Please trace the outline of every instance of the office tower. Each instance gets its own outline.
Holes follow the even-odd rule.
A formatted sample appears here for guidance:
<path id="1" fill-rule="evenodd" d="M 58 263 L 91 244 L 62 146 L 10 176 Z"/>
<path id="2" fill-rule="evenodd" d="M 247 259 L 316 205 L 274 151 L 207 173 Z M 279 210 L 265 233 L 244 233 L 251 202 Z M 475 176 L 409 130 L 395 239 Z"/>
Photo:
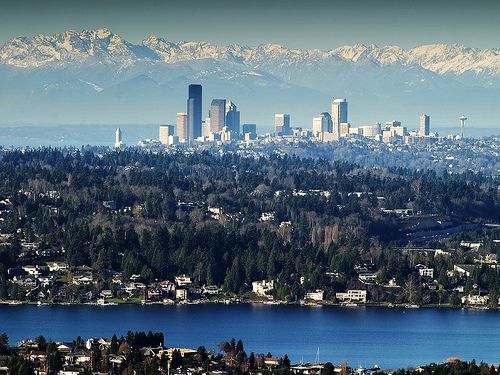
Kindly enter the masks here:
<path id="1" fill-rule="evenodd" d="M 428 136 L 430 133 L 430 116 L 426 115 L 422 115 L 421 117 L 420 115 L 420 128 L 419 135 L 422 136 Z"/>
<path id="2" fill-rule="evenodd" d="M 188 136 L 188 114 L 186 113 L 177 113 L 177 134 L 180 142 L 187 142 L 189 141 Z"/>
<path id="3" fill-rule="evenodd" d="M 236 105 L 230 101 L 226 104 L 225 110 L 226 108 L 226 125 L 229 130 L 229 131 L 233 131 L 234 133 L 239 134 L 240 132 L 240 113 L 237 109 Z"/>
<path id="4" fill-rule="evenodd" d="M 320 133 L 327 132 L 331 133 L 332 131 L 332 122 L 330 114 L 327 112 L 323 112 L 317 118 L 313 118 L 313 133 Z"/>
<path id="5" fill-rule="evenodd" d="M 204 119 L 206 120 L 202 122 L 202 136 L 204 137 L 208 137 L 210 133 L 210 118 L 208 117 Z"/>
<path id="6" fill-rule="evenodd" d="M 251 133 L 256 134 L 256 124 L 243 124 L 242 129 L 242 133 L 244 134 Z"/>
<path id="7" fill-rule="evenodd" d="M 214 133 L 219 133 L 225 125 L 225 121 L 226 99 L 213 99 L 211 103 L 210 116 L 210 131 Z"/>
<path id="8" fill-rule="evenodd" d="M 313 125 L 312 129 L 313 133 L 315 136 L 322 132 L 322 120 L 320 117 L 316 117 L 314 118 L 313 119 Z"/>
<path id="9" fill-rule="evenodd" d="M 332 132 L 338 136 L 340 135 L 340 123 L 348 123 L 348 104 L 346 99 L 334 99 L 332 103 L 332 111 L 331 115 L 332 123 Z"/>
<path id="10" fill-rule="evenodd" d="M 202 134 L 201 124 L 202 120 L 202 86 L 198 84 L 190 84 L 188 92 L 187 111 L 187 134 L 185 134 L 187 141 L 191 141 L 201 136 Z M 179 136 L 180 140 L 182 138 Z"/>
<path id="11" fill-rule="evenodd" d="M 339 128 L 339 136 L 342 137 L 343 137 L 349 134 L 350 126 L 350 124 L 348 123 L 340 123 Z"/>
<path id="12" fill-rule="evenodd" d="M 290 122 L 290 115 L 288 114 L 275 114 L 275 136 L 291 135 Z"/>
<path id="13" fill-rule="evenodd" d="M 174 126 L 172 125 L 161 125 L 159 128 L 159 141 L 163 144 L 169 144 L 169 136 L 173 136 L 174 134 Z"/>

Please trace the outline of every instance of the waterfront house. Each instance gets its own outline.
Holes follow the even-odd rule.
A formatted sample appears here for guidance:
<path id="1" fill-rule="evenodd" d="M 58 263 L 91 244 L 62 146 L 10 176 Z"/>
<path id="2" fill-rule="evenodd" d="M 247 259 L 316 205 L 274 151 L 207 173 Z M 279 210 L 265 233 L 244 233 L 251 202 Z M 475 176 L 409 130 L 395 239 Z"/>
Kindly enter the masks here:
<path id="1" fill-rule="evenodd" d="M 65 369 L 61 370 L 56 374 L 59 375 L 78 375 L 82 374 L 84 370 L 83 368 L 73 367 L 66 367 Z"/>
<path id="2" fill-rule="evenodd" d="M 487 305 L 489 300 L 489 296 L 487 295 L 483 296 L 477 295 L 466 295 L 461 298 L 461 300 L 462 304 L 467 305 Z"/>
<path id="3" fill-rule="evenodd" d="M 274 282 L 273 280 L 269 281 L 263 280 L 261 281 L 256 281 L 252 282 L 252 288 L 254 293 L 260 296 L 265 296 L 267 292 L 273 289 L 274 289 Z"/>
<path id="4" fill-rule="evenodd" d="M 175 298 L 181 300 L 186 300 L 188 296 L 188 292 L 187 289 L 176 289 L 175 294 Z"/>
<path id="5" fill-rule="evenodd" d="M 367 294 L 367 290 L 349 290 L 345 293 L 336 293 L 336 297 L 338 301 L 345 302 L 351 302 L 366 303 Z"/>
<path id="6" fill-rule="evenodd" d="M 313 292 L 309 292 L 305 294 L 304 299 L 309 300 L 321 301 L 323 300 L 324 292 L 323 290 L 318 289 Z"/>
<path id="7" fill-rule="evenodd" d="M 202 290 L 204 294 L 215 295 L 219 294 L 219 293 L 221 289 L 216 285 L 203 285 Z"/>
<path id="8" fill-rule="evenodd" d="M 323 364 L 308 363 L 306 364 L 302 364 L 291 366 L 290 369 L 294 374 L 315 375 L 322 375 L 324 366 Z"/>
<path id="9" fill-rule="evenodd" d="M 168 293 L 174 293 L 175 291 L 175 284 L 172 282 L 168 280 L 163 280 L 165 281 L 160 282 L 160 286 L 163 292 Z"/>
<path id="10" fill-rule="evenodd" d="M 110 290 L 102 290 L 100 294 L 101 297 L 105 299 L 113 298 L 113 292 Z"/>

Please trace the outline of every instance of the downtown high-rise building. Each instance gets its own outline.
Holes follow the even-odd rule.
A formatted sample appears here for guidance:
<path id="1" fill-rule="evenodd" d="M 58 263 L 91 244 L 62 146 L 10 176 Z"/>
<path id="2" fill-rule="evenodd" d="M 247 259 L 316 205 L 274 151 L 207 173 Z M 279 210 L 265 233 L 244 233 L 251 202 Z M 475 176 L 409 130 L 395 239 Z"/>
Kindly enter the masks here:
<path id="1" fill-rule="evenodd" d="M 328 132 L 326 133 L 332 133 L 332 120 L 330 114 L 327 112 L 323 112 L 318 116 L 320 117 L 313 118 L 313 133 L 315 134 Z"/>
<path id="2" fill-rule="evenodd" d="M 240 113 L 237 109 L 237 107 L 233 102 L 229 101 L 226 105 L 225 110 L 225 114 L 226 118 L 225 123 L 226 126 L 228 131 L 231 131 L 237 134 L 241 133 L 240 132 Z"/>
<path id="3" fill-rule="evenodd" d="M 288 114 L 275 114 L 275 136 L 291 135 L 290 120 L 290 115 Z"/>
<path id="4" fill-rule="evenodd" d="M 348 124 L 348 104 L 346 99 L 334 99 L 332 103 L 332 107 L 331 116 L 333 131 L 331 131 L 339 137 L 341 133 L 340 124 Z"/>
<path id="5" fill-rule="evenodd" d="M 226 99 L 213 99 L 211 103 L 210 116 L 210 131 L 213 133 L 218 133 L 223 130 L 223 127 L 226 126 Z"/>
<path id="6" fill-rule="evenodd" d="M 188 114 L 186 113 L 177 113 L 177 135 L 179 139 L 179 141 L 184 142 L 189 142 L 188 129 Z"/>
<path id="7" fill-rule="evenodd" d="M 185 138 L 189 143 L 202 135 L 202 86 L 199 84 L 190 84 L 188 89 L 187 112 L 187 138 Z M 181 139 L 180 135 L 178 139 Z"/>
<path id="8" fill-rule="evenodd" d="M 161 125 L 159 128 L 159 141 L 163 144 L 169 144 L 169 136 L 174 136 L 174 126 L 172 125 Z"/>
<path id="9" fill-rule="evenodd" d="M 421 117 L 420 115 L 420 126 L 419 135 L 422 136 L 428 136 L 430 133 L 430 116 L 426 115 L 422 115 Z"/>

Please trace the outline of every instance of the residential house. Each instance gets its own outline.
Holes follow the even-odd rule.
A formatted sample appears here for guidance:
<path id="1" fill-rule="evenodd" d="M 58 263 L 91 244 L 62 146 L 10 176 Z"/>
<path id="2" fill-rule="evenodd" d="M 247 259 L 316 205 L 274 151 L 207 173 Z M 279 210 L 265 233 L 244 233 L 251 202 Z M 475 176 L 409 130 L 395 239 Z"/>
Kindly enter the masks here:
<path id="1" fill-rule="evenodd" d="M 270 367 L 274 367 L 279 365 L 279 358 L 274 358 L 270 357 L 272 358 L 265 358 L 264 363 L 265 365 Z"/>
<path id="2" fill-rule="evenodd" d="M 49 271 L 52 272 L 65 271 L 69 270 L 69 266 L 67 263 L 63 262 L 51 262 L 47 264 L 49 268 Z"/>
<path id="3" fill-rule="evenodd" d="M 434 278 L 434 269 L 426 267 L 426 266 L 422 264 L 419 264 L 414 267 L 418 270 L 420 276 L 425 277 Z"/>
<path id="4" fill-rule="evenodd" d="M 59 343 L 57 347 L 58 351 L 62 353 L 68 353 L 72 351 L 73 347 L 73 345 L 69 343 Z"/>
<path id="5" fill-rule="evenodd" d="M 461 300 L 462 304 L 467 305 L 486 305 L 488 304 L 489 296 L 487 295 L 483 296 L 477 295 L 466 295 L 461 298 Z"/>
<path id="6" fill-rule="evenodd" d="M 74 275 L 73 278 L 73 284 L 78 285 L 91 285 L 93 282 L 93 276 L 91 275 Z"/>
<path id="7" fill-rule="evenodd" d="M 458 265 L 454 265 L 454 271 L 456 271 L 460 274 L 464 275 L 467 277 L 469 277 L 477 266 L 470 264 L 456 264 Z"/>
<path id="8" fill-rule="evenodd" d="M 172 282 L 168 280 L 163 280 L 165 281 L 160 282 L 160 287 L 164 293 L 174 293 L 175 291 L 175 284 Z"/>
<path id="9" fill-rule="evenodd" d="M 313 292 L 310 292 L 306 293 L 304 299 L 309 300 L 323 301 L 324 292 L 323 290 L 318 289 Z"/>
<path id="10" fill-rule="evenodd" d="M 204 294 L 217 295 L 222 290 L 216 285 L 203 285 L 202 290 L 202 291 Z"/>
<path id="11" fill-rule="evenodd" d="M 376 274 L 372 272 L 366 272 L 364 273 L 360 273 L 358 276 L 359 280 L 364 283 L 375 283 L 376 281 Z"/>
<path id="12" fill-rule="evenodd" d="M 267 292 L 273 289 L 274 289 L 274 282 L 273 280 L 269 281 L 263 280 L 261 281 L 256 281 L 252 282 L 252 286 L 253 292 L 260 296 L 265 296 Z"/>
<path id="13" fill-rule="evenodd" d="M 349 290 L 345 293 L 336 293 L 336 296 L 337 300 L 345 302 L 351 302 L 366 303 L 367 294 L 367 290 Z"/>
<path id="14" fill-rule="evenodd" d="M 110 290 L 102 290 L 100 294 L 101 297 L 105 299 L 113 298 L 113 292 Z"/>
<path id="15" fill-rule="evenodd" d="M 313 375 L 322 375 L 324 366 L 323 364 L 308 363 L 306 364 L 301 364 L 293 366 L 290 367 L 290 369 L 294 374 Z"/>
<path id="16" fill-rule="evenodd" d="M 26 265 L 28 266 L 23 266 L 22 269 L 28 273 L 30 275 L 36 276 L 40 276 L 40 271 L 38 268 L 38 267 L 31 265 Z"/>
<path id="17" fill-rule="evenodd" d="M 186 286 L 192 284 L 192 281 L 190 277 L 183 274 L 184 275 L 176 276 L 175 277 L 175 282 L 177 286 Z"/>
<path id="18" fill-rule="evenodd" d="M 187 289 L 176 289 L 175 294 L 175 298 L 181 300 L 186 300 L 188 296 L 188 292 Z"/>
<path id="19" fill-rule="evenodd" d="M 82 374 L 84 370 L 83 368 L 75 367 L 67 367 L 58 372 L 57 375 L 78 375 Z"/>

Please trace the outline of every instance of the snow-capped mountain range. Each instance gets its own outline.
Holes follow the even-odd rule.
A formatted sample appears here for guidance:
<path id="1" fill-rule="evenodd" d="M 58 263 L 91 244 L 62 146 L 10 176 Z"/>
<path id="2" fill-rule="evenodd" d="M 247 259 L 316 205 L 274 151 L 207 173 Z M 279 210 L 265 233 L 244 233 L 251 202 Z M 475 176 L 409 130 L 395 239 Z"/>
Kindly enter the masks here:
<path id="1" fill-rule="evenodd" d="M 106 29 L 79 32 L 69 31 L 51 36 L 16 37 L 0 48 L 0 108 L 0 123 L 41 122 L 72 123 L 173 123 L 177 112 L 185 111 L 187 84 L 194 82 L 203 84 L 205 108 L 213 97 L 225 97 L 232 100 L 241 108 L 243 122 L 268 122 L 272 126 L 274 113 L 292 113 L 292 125 L 309 128 L 312 117 L 328 109 L 332 97 L 346 97 L 350 103 L 350 121 L 369 123 L 408 118 L 417 123 L 419 114 L 429 113 L 444 123 L 447 117 L 463 113 L 478 113 L 483 126 L 491 125 L 489 115 L 497 118 L 495 102 L 498 98 L 500 85 L 500 49 L 493 48 L 481 50 L 460 45 L 427 45 L 406 50 L 396 46 L 355 45 L 342 47 L 328 51 L 288 49 L 282 46 L 269 44 L 252 47 L 235 45 L 218 46 L 203 42 L 172 42 L 152 36 L 137 44 L 132 44 Z"/>

